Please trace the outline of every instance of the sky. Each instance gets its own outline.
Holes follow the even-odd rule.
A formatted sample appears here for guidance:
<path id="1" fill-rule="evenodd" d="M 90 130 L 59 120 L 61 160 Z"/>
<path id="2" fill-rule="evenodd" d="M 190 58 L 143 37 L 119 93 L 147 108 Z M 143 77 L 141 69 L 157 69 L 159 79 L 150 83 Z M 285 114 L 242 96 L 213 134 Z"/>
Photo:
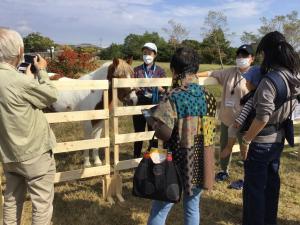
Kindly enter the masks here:
<path id="1" fill-rule="evenodd" d="M 162 28 L 168 28 L 168 21 L 172 19 L 176 22 L 182 24 L 189 32 L 188 39 L 192 39 L 202 41 L 201 28 L 204 24 L 204 19 L 210 10 L 221 11 L 227 16 L 227 20 L 229 31 L 236 33 L 229 38 L 233 46 L 237 47 L 241 44 L 240 37 L 243 31 L 252 32 L 256 33 L 261 24 L 260 19 L 263 16 L 270 19 L 277 15 L 285 15 L 296 9 L 300 15 L 300 0 L 200 0 L 196 1 L 188 0 L 164 0 L 155 0 L 151 1 L 145 0 L 26 0 L 0 0 L 0 26 L 14 29 L 21 33 L 23 36 L 31 32 L 39 32 L 43 35 L 49 37 L 57 43 L 62 44 L 75 44 L 88 43 L 95 44 L 102 47 L 106 47 L 113 43 L 123 43 L 125 37 L 131 33 L 138 34 L 142 34 L 146 31 L 151 32 L 157 32 L 162 36 L 167 39 L 167 35 L 163 32 Z"/>

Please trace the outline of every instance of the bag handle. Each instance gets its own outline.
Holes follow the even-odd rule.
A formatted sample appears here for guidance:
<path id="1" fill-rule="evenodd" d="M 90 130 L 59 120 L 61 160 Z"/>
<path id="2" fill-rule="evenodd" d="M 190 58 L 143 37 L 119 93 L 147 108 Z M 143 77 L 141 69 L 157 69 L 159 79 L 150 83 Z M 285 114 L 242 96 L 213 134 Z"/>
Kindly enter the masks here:
<path id="1" fill-rule="evenodd" d="M 154 134 L 150 142 L 152 144 L 149 144 L 147 151 L 147 152 L 151 152 L 149 151 L 151 150 L 153 141 L 154 141 L 155 136 Z"/>

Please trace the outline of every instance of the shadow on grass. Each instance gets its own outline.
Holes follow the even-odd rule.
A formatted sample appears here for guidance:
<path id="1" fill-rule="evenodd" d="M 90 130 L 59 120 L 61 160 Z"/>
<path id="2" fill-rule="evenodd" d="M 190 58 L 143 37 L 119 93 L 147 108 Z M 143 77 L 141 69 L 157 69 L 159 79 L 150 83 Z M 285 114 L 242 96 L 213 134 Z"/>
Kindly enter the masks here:
<path id="1" fill-rule="evenodd" d="M 201 205 L 201 225 L 219 225 L 224 224 L 241 225 L 242 223 L 242 206 L 240 205 L 211 198 L 205 197 L 206 198 L 202 198 Z M 286 219 L 278 219 L 278 225 L 299 225 L 299 221 L 290 220 Z"/>
<path id="2" fill-rule="evenodd" d="M 126 199 L 124 203 L 117 202 L 115 205 L 111 206 L 101 198 L 102 192 L 101 177 L 86 179 L 79 181 L 62 184 L 56 189 L 54 206 L 54 214 L 53 219 L 54 225 L 65 225 L 69 224 L 76 225 L 141 225 L 146 224 L 151 205 L 151 201 L 134 197 L 131 193 L 132 181 L 132 170 L 122 172 L 123 182 L 123 197 Z M 242 218 L 242 207 L 240 201 L 230 201 L 230 198 L 224 198 L 223 188 L 218 187 L 216 194 L 203 194 L 201 201 L 201 225 L 237 225 L 241 224 Z M 182 202 L 174 206 L 169 215 L 167 221 L 167 225 L 183 225 L 183 213 Z M 292 165 L 293 170 L 299 171 L 298 161 L 287 152 L 283 152 L 283 157 L 285 164 Z M 284 216 L 278 219 L 278 225 L 299 225 L 300 221 L 283 218 Z M 132 159 L 132 152 L 120 152 L 120 160 Z M 231 195 L 235 198 L 240 198 L 240 195 Z M 238 168 L 234 163 L 234 168 Z"/>
<path id="3" fill-rule="evenodd" d="M 68 183 L 68 189 L 61 192 L 56 192 L 55 197 L 53 223 L 55 225 L 127 225 L 141 225 L 146 224 L 151 204 L 150 200 L 133 197 L 131 191 L 131 185 L 127 183 L 123 189 L 123 195 L 125 198 L 125 202 L 121 203 L 117 202 L 112 206 L 99 197 L 101 194 L 101 185 L 97 182 L 84 182 L 76 183 L 72 184 Z M 242 208 L 240 204 L 235 204 L 217 199 L 209 195 L 203 195 L 201 199 L 201 225 L 236 225 L 241 224 L 242 212 Z M 166 225 L 183 225 L 183 212 L 182 203 L 180 203 L 175 205 L 169 214 Z M 278 221 L 278 225 L 299 225 L 299 221 L 284 219 L 280 218 Z"/>
<path id="4" fill-rule="evenodd" d="M 91 199 L 86 198 L 84 191 L 88 191 L 85 187 L 80 190 L 73 191 L 69 191 L 66 193 L 55 193 L 54 208 L 53 223 L 55 225 L 109 225 L 127 225 L 144 224 L 138 217 L 134 219 L 134 212 L 139 213 L 144 208 L 141 208 L 137 205 L 133 205 L 128 201 L 122 204 L 118 203 L 112 206 L 105 202 L 101 199 L 99 197 L 101 191 L 98 185 L 98 188 L 94 187 L 91 189 L 98 189 L 97 193 L 95 193 L 95 197 L 91 196 Z"/>
<path id="5" fill-rule="evenodd" d="M 298 221 L 293 220 L 279 219 L 278 220 L 278 225 L 299 225 L 300 223 L 299 219 Z"/>

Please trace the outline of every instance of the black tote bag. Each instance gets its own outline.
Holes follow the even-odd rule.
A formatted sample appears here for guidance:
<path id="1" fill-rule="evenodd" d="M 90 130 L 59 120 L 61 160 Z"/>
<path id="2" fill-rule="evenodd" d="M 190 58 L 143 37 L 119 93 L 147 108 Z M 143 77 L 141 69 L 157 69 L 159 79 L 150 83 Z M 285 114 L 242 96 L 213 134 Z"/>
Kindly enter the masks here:
<path id="1" fill-rule="evenodd" d="M 150 156 L 149 148 L 148 151 L 144 153 L 143 159 L 141 161 L 135 171 L 133 179 L 133 195 L 137 197 L 168 202 L 175 203 L 179 202 L 181 197 L 182 190 L 182 186 L 180 177 L 176 166 L 172 158 L 172 154 L 168 152 L 166 160 L 160 163 L 156 164 L 153 162 Z"/>

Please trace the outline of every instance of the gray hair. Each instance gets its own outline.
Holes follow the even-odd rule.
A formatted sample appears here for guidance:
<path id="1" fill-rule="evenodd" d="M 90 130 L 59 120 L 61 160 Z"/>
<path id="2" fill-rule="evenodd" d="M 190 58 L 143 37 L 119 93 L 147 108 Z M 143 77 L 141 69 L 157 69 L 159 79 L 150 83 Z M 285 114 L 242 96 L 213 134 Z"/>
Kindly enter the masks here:
<path id="1" fill-rule="evenodd" d="M 16 57 L 20 55 L 20 51 L 24 46 L 23 40 L 20 34 L 17 32 L 13 30 L 5 28 L 0 28 L 0 62 L 7 62 L 12 60 Z"/>

